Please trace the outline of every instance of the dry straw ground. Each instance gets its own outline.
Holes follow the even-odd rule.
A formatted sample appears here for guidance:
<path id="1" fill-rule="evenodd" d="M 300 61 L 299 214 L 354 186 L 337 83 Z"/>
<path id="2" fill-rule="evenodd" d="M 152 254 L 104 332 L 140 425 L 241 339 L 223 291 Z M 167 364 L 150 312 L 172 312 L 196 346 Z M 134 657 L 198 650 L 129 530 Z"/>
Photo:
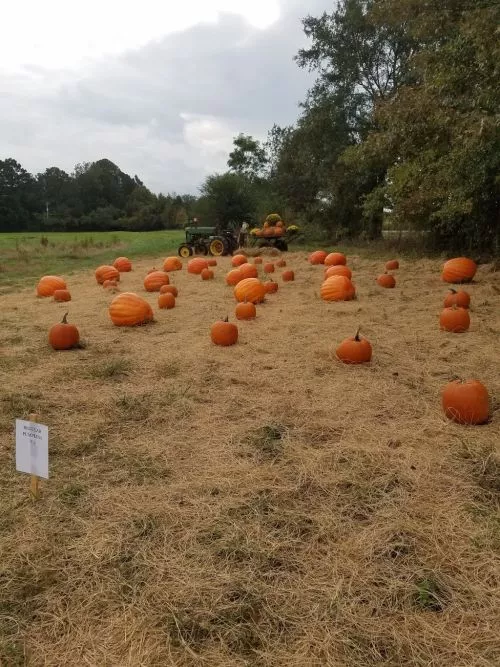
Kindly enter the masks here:
<path id="1" fill-rule="evenodd" d="M 0 661 L 1 665 L 94 666 L 155 666 L 364 667 L 369 666 L 480 667 L 500 664 L 500 413 L 500 339 L 499 274 L 482 265 L 472 286 L 471 330 L 462 336 L 439 331 L 437 320 L 446 288 L 439 278 L 439 261 L 402 261 L 396 290 L 383 290 L 373 282 L 384 262 L 350 257 L 359 297 L 354 303 L 326 304 L 318 296 L 322 267 L 309 266 L 302 252 L 286 257 L 297 277 L 259 308 L 257 321 L 240 324 L 240 343 L 230 349 L 212 346 L 208 333 L 211 322 L 234 311 L 232 292 L 222 280 L 230 261 L 220 259 L 215 281 L 205 282 L 183 271 L 172 275 L 180 293 L 174 311 L 156 311 L 156 323 L 139 329 L 117 329 L 106 315 L 111 295 L 98 288 L 90 271 L 69 279 L 73 300 L 67 307 L 88 347 L 61 354 L 47 349 L 48 326 L 60 319 L 67 306 L 36 298 L 32 289 L 1 296 L 0 549 Z M 51 476 L 38 503 L 28 500 L 29 479 L 13 470 L 13 419 L 38 411 L 51 430 Z M 483 427 L 462 427 L 446 421 L 440 410 L 439 389 L 452 375 L 481 378 L 493 397 L 493 420 Z M 331 357 L 336 344 L 360 325 L 374 347 L 373 363 L 365 367 L 345 367 Z M 122 282 L 122 289 L 142 292 L 142 277 L 154 262 L 141 260 Z"/>

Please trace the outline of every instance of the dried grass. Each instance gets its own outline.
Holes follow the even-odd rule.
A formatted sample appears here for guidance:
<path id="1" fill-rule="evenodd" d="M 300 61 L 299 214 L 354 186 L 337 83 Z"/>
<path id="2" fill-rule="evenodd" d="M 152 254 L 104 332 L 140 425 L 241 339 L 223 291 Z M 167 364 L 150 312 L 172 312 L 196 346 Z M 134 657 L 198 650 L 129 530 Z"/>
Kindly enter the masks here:
<path id="1" fill-rule="evenodd" d="M 498 402 L 491 424 L 475 428 L 460 427 L 443 419 L 439 403 L 440 386 L 452 375 L 479 377 L 498 398 L 500 316 L 497 275 L 482 266 L 472 292 L 471 330 L 462 336 L 440 332 L 436 322 L 445 290 L 435 261 L 403 262 L 396 290 L 380 290 L 373 281 L 383 262 L 350 257 L 359 297 L 354 303 L 326 304 L 317 295 L 323 269 L 306 264 L 304 253 L 286 257 L 297 278 L 259 307 L 257 320 L 240 324 L 240 342 L 231 349 L 211 345 L 208 325 L 235 309 L 231 291 L 222 280 L 230 260 L 220 260 L 215 281 L 204 282 L 184 271 L 172 276 L 180 292 L 174 311 L 157 311 L 155 324 L 133 330 L 114 329 L 106 314 L 111 295 L 98 288 L 90 272 L 71 277 L 70 320 L 78 324 L 87 348 L 66 353 L 48 351 L 45 332 L 69 306 L 35 298 L 31 289 L 2 297 L 0 467 L 0 663 L 4 665 L 221 666 L 389 666 L 482 667 L 500 664 L 500 476 Z M 27 497 L 28 479 L 13 470 L 12 419 L 38 411 L 51 430 L 51 478 L 36 504 Z M 345 367 L 332 358 L 336 344 L 360 325 L 374 346 L 374 361 L 366 367 Z M 142 292 L 142 276 L 153 263 L 150 258 L 122 278 L 122 289 Z M 144 295 L 156 306 L 156 295 Z"/>

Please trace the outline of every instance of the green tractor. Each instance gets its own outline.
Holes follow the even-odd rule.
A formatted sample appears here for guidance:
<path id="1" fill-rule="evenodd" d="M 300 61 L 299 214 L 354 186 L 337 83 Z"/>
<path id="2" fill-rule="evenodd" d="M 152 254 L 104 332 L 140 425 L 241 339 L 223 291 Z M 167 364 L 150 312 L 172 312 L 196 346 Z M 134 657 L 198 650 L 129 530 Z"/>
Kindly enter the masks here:
<path id="1" fill-rule="evenodd" d="M 193 226 L 185 227 L 186 241 L 179 246 L 178 251 L 179 256 L 186 258 L 196 254 L 219 256 L 224 255 L 232 254 L 238 246 L 237 238 L 233 230 L 228 229 L 220 231 L 217 227 L 199 226 L 195 223 Z"/>

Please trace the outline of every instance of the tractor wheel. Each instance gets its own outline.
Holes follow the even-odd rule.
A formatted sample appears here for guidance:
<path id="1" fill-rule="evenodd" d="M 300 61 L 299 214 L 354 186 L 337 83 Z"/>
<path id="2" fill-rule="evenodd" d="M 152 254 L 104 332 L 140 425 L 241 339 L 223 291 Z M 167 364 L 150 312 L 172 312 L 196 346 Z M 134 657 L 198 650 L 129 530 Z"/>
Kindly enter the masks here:
<path id="1" fill-rule="evenodd" d="M 196 254 L 200 254 L 206 256 L 208 253 L 208 249 L 207 245 L 203 242 L 197 242 L 199 243 L 195 243 L 194 250 Z"/>
<path id="2" fill-rule="evenodd" d="M 223 254 L 227 254 L 226 250 L 226 246 L 222 238 L 217 237 L 212 240 L 209 245 L 209 253 L 214 256 L 222 256 Z"/>
<path id="3" fill-rule="evenodd" d="M 278 239 L 275 243 L 275 247 L 281 251 L 286 252 L 288 249 L 288 245 L 286 241 L 282 239 Z"/>
<path id="4" fill-rule="evenodd" d="M 179 246 L 178 251 L 179 256 L 185 258 L 189 257 L 193 255 L 193 249 L 190 245 L 186 244 L 183 244 Z"/>

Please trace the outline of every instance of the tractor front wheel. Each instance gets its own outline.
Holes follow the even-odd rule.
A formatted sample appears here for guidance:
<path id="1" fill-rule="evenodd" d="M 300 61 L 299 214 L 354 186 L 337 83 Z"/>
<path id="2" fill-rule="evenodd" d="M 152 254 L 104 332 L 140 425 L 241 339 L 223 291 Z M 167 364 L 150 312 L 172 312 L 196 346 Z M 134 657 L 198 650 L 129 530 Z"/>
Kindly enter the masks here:
<path id="1" fill-rule="evenodd" d="M 178 249 L 178 252 L 179 256 L 185 258 L 189 257 L 193 255 L 193 249 L 190 245 L 186 244 L 181 244 Z"/>

